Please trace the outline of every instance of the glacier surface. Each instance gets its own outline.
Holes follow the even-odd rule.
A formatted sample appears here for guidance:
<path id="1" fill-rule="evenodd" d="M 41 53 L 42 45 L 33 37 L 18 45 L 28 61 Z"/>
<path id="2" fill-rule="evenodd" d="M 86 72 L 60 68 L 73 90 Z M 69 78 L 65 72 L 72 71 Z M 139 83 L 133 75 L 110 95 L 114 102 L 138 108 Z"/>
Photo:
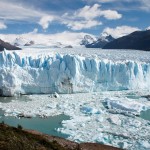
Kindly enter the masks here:
<path id="1" fill-rule="evenodd" d="M 45 94 L 57 92 L 58 93 L 79 93 L 113 90 L 150 89 L 150 62 L 149 64 L 150 53 L 134 51 L 121 51 L 123 52 L 115 51 L 89 50 L 84 49 L 79 51 L 80 50 L 69 50 L 66 52 L 63 50 L 37 50 L 39 49 L 31 50 L 26 49 L 20 52 L 16 51 L 11 52 L 5 51 L 0 53 L 0 94 L 6 96 L 13 96 L 17 94 Z"/>

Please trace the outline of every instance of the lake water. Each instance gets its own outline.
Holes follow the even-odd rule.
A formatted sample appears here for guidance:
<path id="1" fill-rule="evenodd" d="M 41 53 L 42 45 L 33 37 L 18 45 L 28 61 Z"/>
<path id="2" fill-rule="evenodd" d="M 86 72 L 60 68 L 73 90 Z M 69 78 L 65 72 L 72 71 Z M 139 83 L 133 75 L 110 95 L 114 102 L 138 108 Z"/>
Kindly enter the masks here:
<path id="1" fill-rule="evenodd" d="M 0 108 L 0 122 L 4 121 L 4 123 L 9 125 L 12 126 L 17 127 L 19 125 L 26 129 L 36 130 L 41 132 L 47 134 L 55 136 L 64 137 L 62 138 L 67 138 L 68 136 L 59 132 L 58 132 L 55 130 L 62 127 L 61 122 L 64 120 L 69 120 L 70 117 L 63 114 L 56 116 L 44 118 L 37 117 L 31 118 L 19 118 L 8 116 L 4 116 L 4 110 L 3 112 Z M 16 97 L 0 97 L 0 102 L 7 103 L 11 101 L 11 100 L 18 99 L 21 101 L 28 101 L 31 100 L 26 97 L 26 96 L 22 96 L 18 98 Z"/>
<path id="2" fill-rule="evenodd" d="M 150 122 L 150 108 L 149 110 L 141 112 L 141 116 L 140 117 L 146 120 L 149 120 Z"/>

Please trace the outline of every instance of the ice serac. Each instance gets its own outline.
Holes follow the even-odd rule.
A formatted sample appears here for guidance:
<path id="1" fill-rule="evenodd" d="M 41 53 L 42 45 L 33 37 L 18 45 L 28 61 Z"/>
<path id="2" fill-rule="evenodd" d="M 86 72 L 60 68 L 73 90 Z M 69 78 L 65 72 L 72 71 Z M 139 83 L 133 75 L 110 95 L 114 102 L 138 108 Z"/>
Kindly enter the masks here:
<path id="1" fill-rule="evenodd" d="M 150 64 L 145 62 L 133 61 L 115 61 L 103 59 L 89 57 L 89 58 L 76 55 L 61 54 L 28 56 L 21 53 L 4 51 L 0 53 L 0 94 L 7 96 L 12 96 L 16 94 L 27 94 L 50 93 L 55 93 L 53 92 L 62 93 L 67 93 L 86 92 L 108 90 L 120 90 L 145 88 L 150 89 L 150 84 L 149 80 L 150 76 Z"/>

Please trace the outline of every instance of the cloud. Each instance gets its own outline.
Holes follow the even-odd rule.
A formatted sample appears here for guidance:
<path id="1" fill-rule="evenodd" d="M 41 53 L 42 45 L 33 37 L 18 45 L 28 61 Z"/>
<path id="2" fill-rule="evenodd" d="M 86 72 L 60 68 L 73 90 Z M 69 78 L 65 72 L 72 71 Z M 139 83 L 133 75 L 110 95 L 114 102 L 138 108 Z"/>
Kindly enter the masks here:
<path id="1" fill-rule="evenodd" d="M 77 30 L 88 29 L 95 26 L 101 25 L 102 23 L 95 20 L 82 20 L 84 21 L 80 20 L 82 21 L 72 21 L 66 22 L 66 25 L 73 30 Z"/>
<path id="2" fill-rule="evenodd" d="M 100 5 L 96 4 L 92 5 L 94 6 L 86 6 L 80 9 L 74 13 L 74 17 L 78 17 L 85 18 L 87 20 L 93 19 L 99 16 L 100 16 Z"/>
<path id="3" fill-rule="evenodd" d="M 150 1 L 148 0 L 141 0 L 139 1 L 142 5 L 141 4 L 141 9 L 145 10 L 146 11 L 150 11 Z"/>
<path id="4" fill-rule="evenodd" d="M 115 28 L 110 28 L 108 27 L 103 30 L 103 34 L 106 33 L 113 36 L 114 38 L 118 38 L 129 34 L 135 31 L 139 31 L 140 29 L 136 27 L 126 26 L 119 26 Z"/>
<path id="5" fill-rule="evenodd" d="M 122 18 L 122 15 L 117 12 L 118 11 L 108 10 L 104 10 L 106 11 L 102 11 L 103 16 L 107 19 L 110 20 L 116 20 Z"/>
<path id="6" fill-rule="evenodd" d="M 6 23 L 11 22 L 17 23 L 15 22 L 18 21 L 23 21 L 33 23 L 37 23 L 41 25 L 43 29 L 47 29 L 49 25 L 49 23 L 53 21 L 54 20 L 56 16 L 54 15 L 48 15 L 46 12 L 38 10 L 33 7 L 28 6 L 22 3 L 20 3 L 17 1 L 13 1 L 4 0 L 0 1 L 0 20 L 6 20 Z M 18 4 L 16 3 L 18 2 Z"/>
<path id="7" fill-rule="evenodd" d="M 1 0 L 0 3 L 0 22 L 4 20 L 5 20 L 5 23 L 1 28 L 3 27 L 3 29 L 7 27 L 5 24 L 12 23 L 16 23 L 17 21 L 22 22 L 36 23 L 40 25 L 45 31 L 53 21 L 58 21 L 55 23 L 59 24 L 63 24 L 72 30 L 77 30 L 90 29 L 94 27 L 102 25 L 102 21 L 99 19 L 104 18 L 108 20 L 116 20 L 122 18 L 121 14 L 114 10 L 107 9 L 103 10 L 99 4 L 95 4 L 91 6 L 86 5 L 82 8 L 78 9 L 75 11 L 71 11 L 66 13 L 62 16 L 56 11 L 50 12 L 50 10 L 46 11 L 42 8 L 40 10 L 34 7 L 33 5 L 33 1 L 32 1 L 30 6 L 29 3 L 26 3 L 22 0 L 11 0 L 13 1 L 7 0 Z M 105 1 L 103 0 L 97 0 L 100 2 Z M 107 2 L 111 0 L 106 0 Z M 7 9 L 6 11 L 6 7 L 7 5 Z"/>
<path id="8" fill-rule="evenodd" d="M 106 3 L 117 1 L 118 0 L 84 0 L 82 1 L 93 2 Z"/>
<path id="9" fill-rule="evenodd" d="M 107 19 L 109 20 L 116 19 L 116 20 L 121 18 L 123 16 L 116 11 L 112 10 L 101 10 L 101 5 L 97 4 L 92 5 L 94 6 L 86 6 L 80 9 L 74 13 L 74 17 L 79 17 L 83 18 L 87 20 L 94 19 L 98 17 L 102 16 Z"/>
<path id="10" fill-rule="evenodd" d="M 37 28 L 33 28 L 35 29 L 27 34 L 37 34 L 38 33 L 38 29 Z"/>
<path id="11" fill-rule="evenodd" d="M 2 0 L 1 2 L 0 0 L 0 19 L 3 19 L 11 21 L 17 20 L 18 21 L 27 21 L 31 22 L 37 20 L 44 15 L 44 13 L 29 7 L 20 5 L 19 4 L 17 5 L 14 1 L 14 3 L 10 1 L 9 2 L 6 0 L 7 1 Z"/>
<path id="12" fill-rule="evenodd" d="M 108 20 L 116 20 L 121 18 L 123 16 L 116 11 L 112 10 L 101 10 L 101 5 L 97 4 L 92 5 L 94 6 L 84 6 L 83 8 L 79 9 L 73 13 L 66 13 L 63 15 L 63 19 L 65 19 L 61 22 L 66 25 L 73 30 L 76 30 L 89 29 L 96 26 L 102 25 L 102 22 L 100 21 L 98 21 L 100 17 L 103 17 Z"/>
<path id="13" fill-rule="evenodd" d="M 43 28 L 44 30 L 48 28 L 50 23 L 54 20 L 54 16 L 46 15 L 48 16 L 44 16 L 40 19 L 39 23 Z"/>
<path id="14" fill-rule="evenodd" d="M 150 30 L 150 26 L 146 28 L 146 30 Z"/>
<path id="15" fill-rule="evenodd" d="M 6 29 L 8 27 L 2 22 L 0 22 L 0 29 Z"/>
<path id="16" fill-rule="evenodd" d="M 81 0 L 84 1 L 87 3 L 93 4 L 94 3 L 98 3 L 102 4 L 109 3 L 113 5 L 109 6 L 110 7 L 117 10 L 126 10 L 124 11 L 131 10 L 139 10 L 150 11 L 150 0 Z"/>

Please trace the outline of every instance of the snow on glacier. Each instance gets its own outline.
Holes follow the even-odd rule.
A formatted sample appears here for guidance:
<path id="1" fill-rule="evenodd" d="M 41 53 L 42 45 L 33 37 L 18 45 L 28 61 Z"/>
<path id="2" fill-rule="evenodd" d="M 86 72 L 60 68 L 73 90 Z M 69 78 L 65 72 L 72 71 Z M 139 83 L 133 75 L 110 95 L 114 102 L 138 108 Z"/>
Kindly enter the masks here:
<path id="1" fill-rule="evenodd" d="M 99 52 L 95 50 L 91 51 L 86 50 L 81 55 L 81 51 L 77 51 L 73 50 L 70 54 L 63 52 L 59 50 L 48 50 L 42 51 L 37 49 L 30 52 L 30 51 L 26 49 L 20 52 L 11 52 L 5 51 L 0 53 L 0 94 L 7 96 L 12 96 L 16 94 L 34 94 L 43 93 L 45 94 L 57 92 L 58 93 L 74 93 L 109 90 L 116 90 L 139 89 L 150 89 L 150 80 L 149 82 L 150 74 L 149 53 L 142 53 L 142 57 L 138 51 L 135 55 L 132 51 L 131 56 L 123 51 L 123 52 L 114 51 L 114 55 L 110 50 L 110 57 L 108 52 L 103 53 L 104 51 L 99 50 Z M 127 59 L 121 60 L 125 57 L 119 57 L 122 59 L 119 59 L 118 55 L 122 55 L 124 54 Z"/>

